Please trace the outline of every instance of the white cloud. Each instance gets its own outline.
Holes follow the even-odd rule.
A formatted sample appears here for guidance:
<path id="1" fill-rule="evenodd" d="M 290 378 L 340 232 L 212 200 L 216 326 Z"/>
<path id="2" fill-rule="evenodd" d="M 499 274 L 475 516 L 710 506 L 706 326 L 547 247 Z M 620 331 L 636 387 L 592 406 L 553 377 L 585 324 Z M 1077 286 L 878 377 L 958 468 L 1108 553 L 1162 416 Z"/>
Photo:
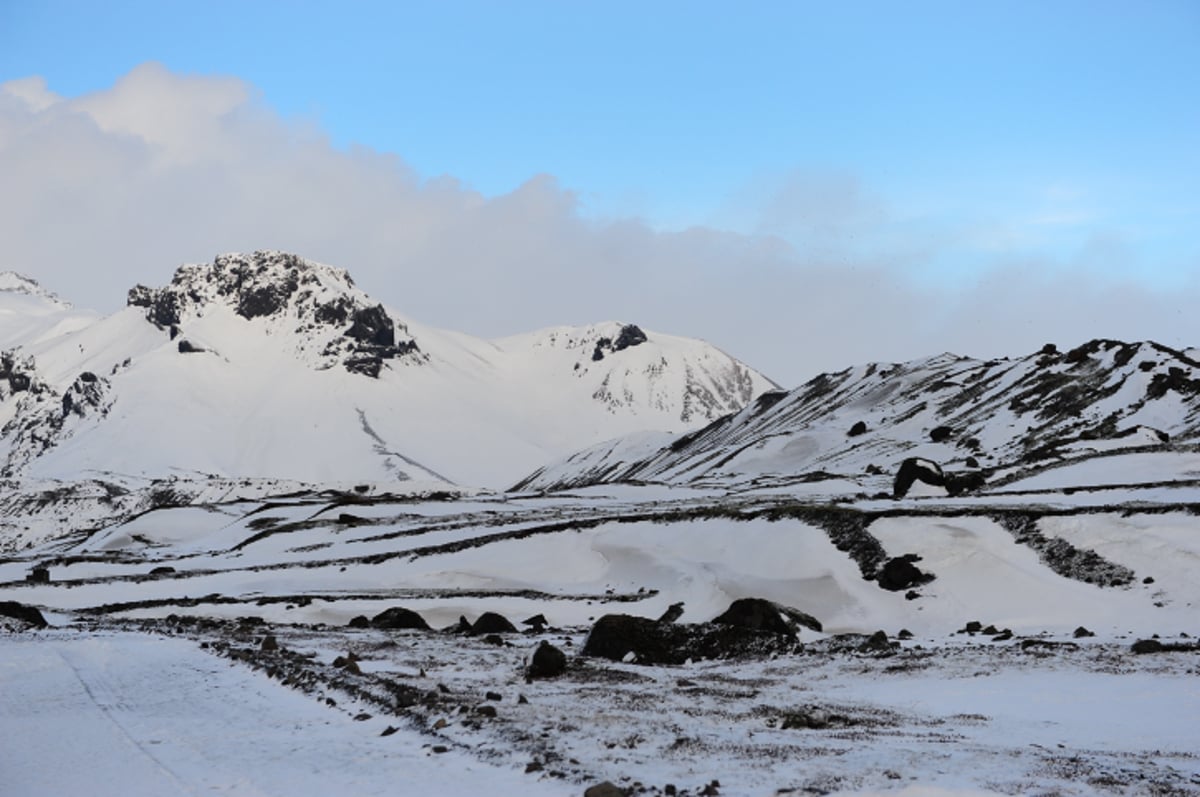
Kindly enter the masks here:
<path id="1" fill-rule="evenodd" d="M 110 89 L 74 99 L 58 98 L 36 77 L 0 85 L 0 267 L 26 271 L 79 304 L 115 310 L 134 281 L 162 285 L 180 262 L 203 262 L 222 251 L 280 248 L 350 269 L 361 286 L 392 306 L 428 323 L 491 337 L 553 324 L 622 319 L 666 332 L 704 337 L 787 384 L 865 360 L 897 360 L 945 350 L 988 356 L 1024 353 L 1050 340 L 1066 346 L 1093 336 L 1151 337 L 1173 345 L 1195 345 L 1181 308 L 1194 306 L 1200 285 L 1167 295 L 1089 275 L 1072 259 L 1001 264 L 978 278 L 942 285 L 912 278 L 926 259 L 950 256 L 963 231 L 912 228 L 852 176 L 802 172 L 787 175 L 757 198 L 755 236 L 701 227 L 662 233 L 635 219 L 595 222 L 581 216 L 576 195 L 548 175 L 534 176 L 512 193 L 488 199 L 452 178 L 423 179 L 397 156 L 360 148 L 336 150 L 311 122 L 282 119 L 263 104 L 253 88 L 236 79 L 178 75 L 149 63 L 134 70 Z M 1096 237 L 1091 250 L 1112 264 L 1130 256 L 1110 238 Z"/>

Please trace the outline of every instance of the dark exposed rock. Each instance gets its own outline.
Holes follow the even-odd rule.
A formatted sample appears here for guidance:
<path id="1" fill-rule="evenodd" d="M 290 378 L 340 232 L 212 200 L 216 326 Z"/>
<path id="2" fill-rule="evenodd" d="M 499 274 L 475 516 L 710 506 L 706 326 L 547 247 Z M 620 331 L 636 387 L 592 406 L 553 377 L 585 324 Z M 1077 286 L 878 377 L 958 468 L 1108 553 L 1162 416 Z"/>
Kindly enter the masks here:
<path id="1" fill-rule="evenodd" d="M 670 605 L 658 619 L 659 623 L 671 623 L 676 621 L 681 617 L 684 612 L 684 602 L 677 602 Z"/>
<path id="2" fill-rule="evenodd" d="M 869 654 L 890 654 L 894 652 L 894 647 L 898 647 L 898 644 L 894 645 L 888 638 L 886 632 L 879 630 L 870 636 L 859 648 L 859 652 Z"/>
<path id="3" fill-rule="evenodd" d="M 929 435 L 932 442 L 937 443 L 943 442 L 953 437 L 954 431 L 951 427 L 944 425 L 940 425 L 931 430 Z"/>
<path id="4" fill-rule="evenodd" d="M 848 436 L 853 437 L 862 435 L 868 431 L 867 425 L 864 421 L 860 420 L 853 425 L 847 433 Z"/>
<path id="5" fill-rule="evenodd" d="M 158 566 L 151 569 L 150 574 L 153 576 L 170 575 L 176 572 L 175 568 L 168 566 Z"/>
<path id="6" fill-rule="evenodd" d="M 8 617 L 19 620 L 37 628 L 45 628 L 48 624 L 44 617 L 36 607 L 30 606 L 13 601 L 0 601 L 0 616 Z"/>
<path id="7" fill-rule="evenodd" d="M 945 486 L 946 480 L 943 472 L 940 466 L 931 460 L 914 457 L 904 459 L 894 479 L 893 494 L 894 498 L 900 498 L 907 494 L 913 483 L 918 480 L 934 486 Z"/>
<path id="8" fill-rule="evenodd" d="M 381 304 L 357 310 L 354 314 L 352 326 L 343 334 L 349 337 L 364 343 L 385 347 L 395 346 L 395 324 Z"/>
<path id="9" fill-rule="evenodd" d="M 1141 639 L 1133 643 L 1131 647 L 1132 652 L 1136 654 L 1142 654 L 1162 652 L 1166 647 L 1159 640 L 1153 639 Z"/>
<path id="10" fill-rule="evenodd" d="M 632 659 L 642 664 L 682 664 L 689 660 L 710 659 L 726 659 L 792 651 L 797 645 L 792 635 L 779 634 L 714 623 L 690 624 L 662 623 L 646 618 L 620 614 L 602 616 L 593 626 L 584 645 L 583 654 L 618 661 L 632 655 Z"/>
<path id="11" fill-rule="evenodd" d="M 378 614 L 370 620 L 371 626 L 381 629 L 399 630 L 404 629 L 429 630 L 430 628 L 424 619 L 417 612 L 401 607 L 391 607 Z"/>
<path id="12" fill-rule="evenodd" d="M 628 792 L 624 789 L 620 788 L 608 781 L 605 781 L 587 788 L 584 792 L 584 797 L 628 797 Z"/>
<path id="13" fill-rule="evenodd" d="M 347 625 L 351 628 L 362 629 L 370 627 L 370 622 L 367 617 L 363 615 L 359 615 L 350 620 Z"/>
<path id="14" fill-rule="evenodd" d="M 969 621 L 959 633 L 964 633 L 973 634 L 981 632 L 983 627 L 982 623 L 979 621 Z"/>
<path id="15" fill-rule="evenodd" d="M 531 657 L 529 666 L 526 674 L 531 679 L 543 679 L 554 678 L 565 672 L 567 665 L 567 659 L 565 653 L 550 643 L 542 641 Z"/>
<path id="16" fill-rule="evenodd" d="M 632 324 L 628 324 L 623 326 L 613 346 L 614 351 L 621 351 L 630 347 L 639 345 L 647 341 L 647 335 L 636 325 Z"/>
<path id="17" fill-rule="evenodd" d="M 36 583 L 48 583 L 50 580 L 50 574 L 48 569 L 44 567 L 34 567 L 26 577 L 26 581 Z"/>
<path id="18" fill-rule="evenodd" d="M 1079 626 L 1073 633 L 1074 638 L 1081 638 L 1094 637 L 1095 633 L 1083 626 Z"/>
<path id="19" fill-rule="evenodd" d="M 730 625 L 752 630 L 795 636 L 797 624 L 818 632 L 822 631 L 821 623 L 806 613 L 759 598 L 742 598 L 734 601 L 726 611 L 712 620 L 713 623 Z"/>
<path id="20" fill-rule="evenodd" d="M 260 649 L 265 652 L 271 652 L 278 651 L 279 647 L 277 639 L 274 635 L 267 635 L 261 640 Z"/>
<path id="21" fill-rule="evenodd" d="M 517 629 L 507 618 L 495 612 L 485 612 L 470 626 L 470 634 L 477 635 L 507 633 L 516 633 Z"/>
<path id="22" fill-rule="evenodd" d="M 877 577 L 878 582 L 881 587 L 890 591 L 899 591 L 904 590 L 927 583 L 933 580 L 935 576 L 923 572 L 913 563 L 921 558 L 913 553 L 888 560 L 881 568 Z"/>
<path id="23" fill-rule="evenodd" d="M 524 620 L 523 620 L 521 624 L 529 627 L 535 631 L 541 631 L 549 624 L 543 613 L 540 613 Z"/>
<path id="24" fill-rule="evenodd" d="M 192 343 L 187 338 L 181 338 L 177 345 L 178 352 L 183 354 L 194 353 L 201 353 L 205 352 L 205 349 Z"/>
<path id="25" fill-rule="evenodd" d="M 647 336 L 637 325 L 629 324 L 622 327 L 615 341 L 607 336 L 598 339 L 593 351 L 591 359 L 595 362 L 603 360 L 606 353 L 619 352 L 631 347 L 639 345 L 647 341 Z"/>

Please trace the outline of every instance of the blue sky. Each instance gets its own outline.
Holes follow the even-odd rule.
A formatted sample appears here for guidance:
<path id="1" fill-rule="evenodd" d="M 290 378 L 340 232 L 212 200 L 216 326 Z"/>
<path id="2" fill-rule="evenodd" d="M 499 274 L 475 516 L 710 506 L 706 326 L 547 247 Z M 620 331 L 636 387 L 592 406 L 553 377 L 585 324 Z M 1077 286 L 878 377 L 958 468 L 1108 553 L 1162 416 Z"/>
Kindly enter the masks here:
<path id="1" fill-rule="evenodd" d="M 49 90 L 70 99 L 105 91 L 140 64 L 156 60 L 174 75 L 233 76 L 288 126 L 321 134 L 339 151 L 393 153 L 423 181 L 447 175 L 487 198 L 505 197 L 537 175 L 551 175 L 584 221 L 637 219 L 657 232 L 695 227 L 779 238 L 808 259 L 862 262 L 902 270 L 910 282 L 969 286 L 1000 269 L 1078 272 L 1110 284 L 1130 283 L 1165 292 L 1193 284 L 1200 262 L 1200 4 L 1193 2 L 1044 2 L 632 3 L 512 3 L 84 2 L 0 1 L 0 81 L 41 75 Z"/>

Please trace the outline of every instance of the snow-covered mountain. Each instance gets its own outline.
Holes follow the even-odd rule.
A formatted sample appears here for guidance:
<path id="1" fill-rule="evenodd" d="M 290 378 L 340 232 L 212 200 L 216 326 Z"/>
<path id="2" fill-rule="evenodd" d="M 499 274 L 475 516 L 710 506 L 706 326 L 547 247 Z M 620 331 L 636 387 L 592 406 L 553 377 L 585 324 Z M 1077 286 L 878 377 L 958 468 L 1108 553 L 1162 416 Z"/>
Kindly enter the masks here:
<path id="1" fill-rule="evenodd" d="M 768 392 L 738 412 L 719 418 L 703 429 L 683 435 L 642 434 L 600 444 L 540 469 L 518 485 L 526 489 L 551 489 L 605 482 L 631 481 L 740 486 L 793 483 L 799 480 L 842 479 L 848 491 L 890 489 L 892 479 L 904 459 L 918 456 L 959 473 L 975 473 L 990 483 L 1034 470 L 1098 455 L 1140 449 L 1159 450 L 1200 441 L 1200 363 L 1189 354 L 1157 344 L 1095 340 L 1063 353 L 1051 344 L 1025 358 L 982 361 L 947 354 L 903 364 L 874 364 L 821 375 L 795 390 Z"/>
<path id="2" fill-rule="evenodd" d="M 491 342 L 424 326 L 386 307 L 355 286 L 346 271 L 277 252 L 222 255 L 209 264 L 182 266 L 162 288 L 134 286 L 125 309 L 104 318 L 78 313 L 28 280 L 7 274 L 0 281 L 0 471 L 7 478 L 74 480 L 99 473 L 147 477 L 179 475 L 286 478 L 319 483 L 413 480 L 501 487 L 549 459 L 600 440 L 640 430 L 683 430 L 736 410 L 775 385 L 749 367 L 702 341 L 670 336 L 615 322 L 577 328 L 556 328 Z"/>

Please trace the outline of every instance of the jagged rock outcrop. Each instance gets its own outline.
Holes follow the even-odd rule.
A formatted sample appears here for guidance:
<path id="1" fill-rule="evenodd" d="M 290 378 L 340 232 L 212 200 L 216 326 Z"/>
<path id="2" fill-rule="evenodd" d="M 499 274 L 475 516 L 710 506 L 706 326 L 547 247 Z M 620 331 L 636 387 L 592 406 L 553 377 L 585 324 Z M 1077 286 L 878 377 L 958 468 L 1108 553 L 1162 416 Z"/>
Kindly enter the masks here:
<path id="1" fill-rule="evenodd" d="M 128 292 L 127 305 L 144 309 L 147 320 L 169 333 L 172 339 L 187 328 L 187 322 L 214 306 L 226 306 L 247 322 L 262 319 L 290 324 L 296 333 L 319 338 L 322 367 L 339 361 L 348 371 L 377 378 L 386 361 L 402 358 L 423 358 L 419 346 L 404 326 L 390 317 L 385 308 L 357 289 L 346 271 L 308 261 L 293 254 L 265 251 L 251 253 L 219 255 L 211 264 L 180 266 L 169 284 L 159 289 L 138 284 Z"/>

